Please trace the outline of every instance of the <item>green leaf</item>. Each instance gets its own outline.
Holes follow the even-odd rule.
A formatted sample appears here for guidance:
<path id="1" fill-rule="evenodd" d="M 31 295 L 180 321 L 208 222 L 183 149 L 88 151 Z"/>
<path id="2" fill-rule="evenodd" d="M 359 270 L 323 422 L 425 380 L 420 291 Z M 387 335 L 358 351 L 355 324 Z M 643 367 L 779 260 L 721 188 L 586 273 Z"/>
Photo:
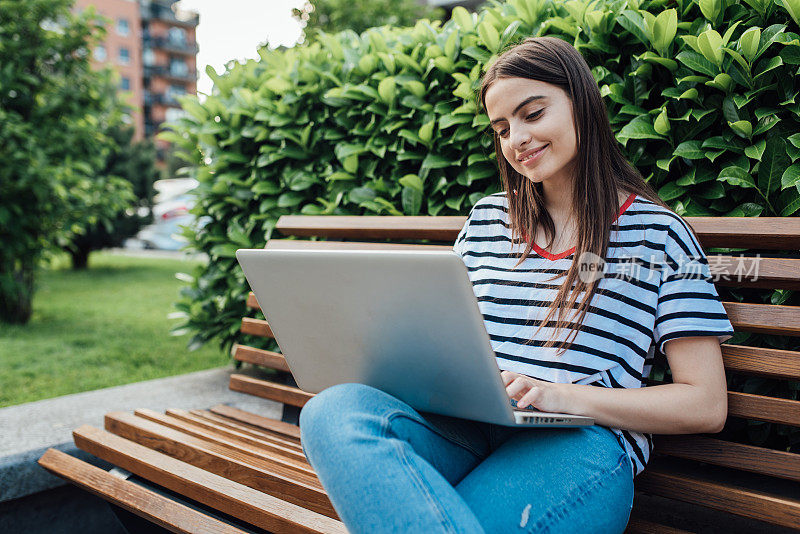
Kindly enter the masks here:
<path id="1" fill-rule="evenodd" d="M 761 37 L 761 29 L 758 27 L 751 27 L 742 34 L 739 39 L 739 49 L 744 57 L 749 61 L 753 61 L 753 60 L 758 49 L 758 45 Z"/>
<path id="2" fill-rule="evenodd" d="M 285 208 L 290 208 L 298 205 L 305 199 L 306 195 L 301 193 L 295 192 L 284 192 L 278 199 L 278 207 Z"/>
<path id="3" fill-rule="evenodd" d="M 770 71 L 778 67 L 783 64 L 783 62 L 780 56 L 774 56 L 768 60 L 760 72 L 754 76 L 754 80 L 758 78 Z"/>
<path id="4" fill-rule="evenodd" d="M 758 185 L 761 191 L 766 195 L 770 194 L 779 189 L 783 180 L 780 178 L 790 164 L 789 158 L 786 152 L 786 143 L 784 139 L 778 136 L 774 135 L 767 140 L 764 154 L 758 169 Z"/>
<path id="5" fill-rule="evenodd" d="M 396 92 L 396 83 L 394 77 L 390 76 L 385 78 L 379 83 L 378 88 L 378 93 L 381 99 L 384 103 L 389 104 L 393 103 L 395 98 Z"/>
<path id="6" fill-rule="evenodd" d="M 753 128 L 751 122 L 744 120 L 738 120 L 740 121 L 730 122 L 729 120 L 728 124 L 737 134 L 744 138 L 748 138 L 748 139 L 752 136 L 752 132 Z"/>
<path id="7" fill-rule="evenodd" d="M 666 109 L 667 108 L 663 108 L 660 114 L 656 118 L 654 122 L 654 129 L 658 134 L 665 135 L 670 131 L 670 124 Z"/>
<path id="8" fill-rule="evenodd" d="M 366 186 L 355 188 L 349 191 L 348 196 L 349 201 L 359 205 L 364 202 L 373 200 L 377 197 L 377 193 L 372 189 Z"/>
<path id="9" fill-rule="evenodd" d="M 751 175 L 743 169 L 737 166 L 729 166 L 720 171 L 718 179 L 726 182 L 732 185 L 747 188 L 757 188 L 756 184 Z"/>
<path id="10" fill-rule="evenodd" d="M 498 31 L 490 21 L 485 19 L 478 25 L 478 33 L 481 39 L 491 53 L 494 54 L 498 53 L 500 42 L 500 37 Z"/>
<path id="11" fill-rule="evenodd" d="M 429 144 L 432 138 L 433 133 L 433 129 L 436 123 L 435 118 L 422 125 L 419 130 L 418 135 L 419 139 L 425 144 Z"/>
<path id="12" fill-rule="evenodd" d="M 463 32 L 466 33 L 471 32 L 474 28 L 473 15 L 462 6 L 456 6 L 452 11 L 451 15 Z"/>
<path id="13" fill-rule="evenodd" d="M 280 186 L 276 183 L 264 180 L 256 183 L 252 188 L 253 193 L 260 195 L 265 194 L 273 195 L 278 193 L 282 190 Z"/>
<path id="14" fill-rule="evenodd" d="M 346 172 L 336 171 L 324 179 L 329 182 L 340 181 L 344 181 L 355 180 L 356 176 Z"/>
<path id="15" fill-rule="evenodd" d="M 722 42 L 722 37 L 714 30 L 707 30 L 698 36 L 697 44 L 701 51 L 704 58 L 719 67 L 721 65 L 723 57 Z"/>
<path id="16" fill-rule="evenodd" d="M 800 186 L 797 186 L 797 189 L 788 189 L 782 192 L 779 198 L 780 203 L 783 207 L 779 215 L 783 217 L 792 215 L 800 209 Z"/>
<path id="17" fill-rule="evenodd" d="M 722 0 L 699 0 L 698 4 L 704 17 L 711 22 L 715 24 L 717 16 L 718 16 L 722 9 Z"/>
<path id="18" fill-rule="evenodd" d="M 617 137 L 624 145 L 623 138 L 626 142 L 629 139 L 663 139 L 662 135 L 658 134 L 650 122 L 648 115 L 644 115 L 635 118 L 623 127 L 617 135 Z"/>
<path id="19" fill-rule="evenodd" d="M 796 25 L 800 25 L 800 1 L 796 0 L 780 0 L 775 2 L 785 9 L 789 14 L 795 23 Z"/>
<path id="20" fill-rule="evenodd" d="M 800 164 L 792 164 L 783 174 L 781 180 L 781 190 L 787 189 L 787 188 L 800 185 Z"/>
<path id="21" fill-rule="evenodd" d="M 454 164 L 453 160 L 437 155 L 438 154 L 428 153 L 422 163 L 421 168 L 426 169 L 446 168 Z"/>
<path id="22" fill-rule="evenodd" d="M 692 160 L 705 158 L 705 151 L 701 148 L 702 142 L 697 140 L 691 140 L 689 141 L 685 141 L 679 144 L 675 149 L 673 153 L 676 156 L 683 157 Z"/>
<path id="23" fill-rule="evenodd" d="M 423 196 L 421 191 L 415 188 L 409 187 L 404 187 L 401 194 L 401 203 L 405 214 L 413 216 L 419 215 L 422 203 Z"/>
<path id="24" fill-rule="evenodd" d="M 669 47 L 672 43 L 675 37 L 677 30 L 677 11 L 674 9 L 666 9 L 657 15 L 653 26 L 652 37 L 653 46 L 657 49 L 660 55 L 665 56 Z"/>
<path id="25" fill-rule="evenodd" d="M 219 244 L 212 247 L 209 254 L 213 257 L 219 257 L 234 258 L 236 252 L 240 247 L 234 244 L 224 244 Z"/>
<path id="26" fill-rule="evenodd" d="M 423 183 L 419 176 L 415 174 L 407 174 L 398 180 L 401 185 L 415 189 L 422 193 L 424 187 Z"/>
<path id="27" fill-rule="evenodd" d="M 757 160 L 761 160 L 763 154 L 766 147 L 766 140 L 762 140 L 755 144 L 751 146 L 745 148 L 745 153 L 749 158 Z"/>
<path id="28" fill-rule="evenodd" d="M 663 186 L 658 190 L 658 195 L 662 200 L 666 202 L 673 199 L 681 197 L 685 192 L 685 188 L 682 187 L 673 182 L 669 182 Z"/>
<path id="29" fill-rule="evenodd" d="M 702 55 L 689 50 L 684 50 L 676 55 L 676 59 L 692 70 L 705 74 L 711 77 L 715 77 L 719 72 L 714 63 L 708 60 Z"/>

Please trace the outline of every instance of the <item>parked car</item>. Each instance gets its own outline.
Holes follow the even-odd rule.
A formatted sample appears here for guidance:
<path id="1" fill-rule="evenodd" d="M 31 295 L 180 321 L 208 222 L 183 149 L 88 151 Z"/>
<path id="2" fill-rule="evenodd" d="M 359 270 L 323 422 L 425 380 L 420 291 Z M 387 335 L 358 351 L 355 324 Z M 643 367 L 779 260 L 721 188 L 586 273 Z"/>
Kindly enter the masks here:
<path id="1" fill-rule="evenodd" d="M 158 192 L 154 198 L 155 203 L 152 209 L 153 222 L 140 230 L 135 237 L 126 241 L 125 247 L 129 248 L 169 250 L 179 250 L 186 245 L 185 240 L 180 235 L 182 226 L 192 223 L 196 218 L 188 211 L 194 206 L 195 198 L 190 192 L 199 184 L 195 179 L 168 179 L 155 182 L 154 187 Z"/>

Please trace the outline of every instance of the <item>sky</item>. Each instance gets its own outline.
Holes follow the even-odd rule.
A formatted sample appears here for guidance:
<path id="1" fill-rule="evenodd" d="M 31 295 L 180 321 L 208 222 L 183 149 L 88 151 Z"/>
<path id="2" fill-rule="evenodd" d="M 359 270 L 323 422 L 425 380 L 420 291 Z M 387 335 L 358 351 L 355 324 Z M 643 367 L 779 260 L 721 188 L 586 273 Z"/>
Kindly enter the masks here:
<path id="1" fill-rule="evenodd" d="M 212 82 L 205 72 L 206 65 L 212 65 L 220 75 L 225 71 L 225 64 L 232 59 L 241 61 L 258 58 L 257 48 L 268 41 L 270 49 L 283 45 L 289 47 L 294 46 L 301 37 L 301 25 L 291 16 L 291 9 L 295 7 L 299 8 L 304 4 L 304 0 L 182 0 L 178 6 L 182 9 L 194 11 L 200 14 L 199 24 L 196 31 L 199 50 L 197 55 L 198 79 L 198 95 L 201 101 L 211 92 Z"/>

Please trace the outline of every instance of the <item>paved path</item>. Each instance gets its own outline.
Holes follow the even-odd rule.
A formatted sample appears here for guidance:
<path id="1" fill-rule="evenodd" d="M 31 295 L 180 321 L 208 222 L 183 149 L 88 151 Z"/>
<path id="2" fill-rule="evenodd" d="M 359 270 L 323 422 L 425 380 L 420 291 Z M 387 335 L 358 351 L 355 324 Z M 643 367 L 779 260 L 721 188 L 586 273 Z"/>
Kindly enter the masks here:
<path id="1" fill-rule="evenodd" d="M 225 404 L 266 416 L 281 419 L 282 409 L 279 403 L 228 390 L 229 375 L 234 371 L 232 366 L 219 368 L 58 397 L 0 409 L 0 502 L 21 497 L 65 483 L 37 465 L 36 461 L 47 448 L 54 447 L 96 462 L 94 458 L 74 447 L 71 431 L 85 423 L 103 429 L 103 414 L 112 411 L 132 411 L 138 408 L 146 408 L 163 412 L 166 408 L 203 409 L 219 404 Z"/>

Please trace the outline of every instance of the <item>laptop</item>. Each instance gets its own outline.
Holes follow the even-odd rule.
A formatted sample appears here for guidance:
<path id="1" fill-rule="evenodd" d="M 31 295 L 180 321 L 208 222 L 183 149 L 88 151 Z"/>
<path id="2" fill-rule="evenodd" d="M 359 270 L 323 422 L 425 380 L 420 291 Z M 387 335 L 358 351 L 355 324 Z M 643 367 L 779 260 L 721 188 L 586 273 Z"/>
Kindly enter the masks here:
<path id="1" fill-rule="evenodd" d="M 235 254 L 257 299 L 290 370 L 300 388 L 314 394 L 339 383 L 362 383 L 385 391 L 417 410 L 507 426 L 571 427 L 595 424 L 592 417 L 515 408 L 507 395 L 465 264 L 453 250 L 366 249 L 240 249 Z"/>

